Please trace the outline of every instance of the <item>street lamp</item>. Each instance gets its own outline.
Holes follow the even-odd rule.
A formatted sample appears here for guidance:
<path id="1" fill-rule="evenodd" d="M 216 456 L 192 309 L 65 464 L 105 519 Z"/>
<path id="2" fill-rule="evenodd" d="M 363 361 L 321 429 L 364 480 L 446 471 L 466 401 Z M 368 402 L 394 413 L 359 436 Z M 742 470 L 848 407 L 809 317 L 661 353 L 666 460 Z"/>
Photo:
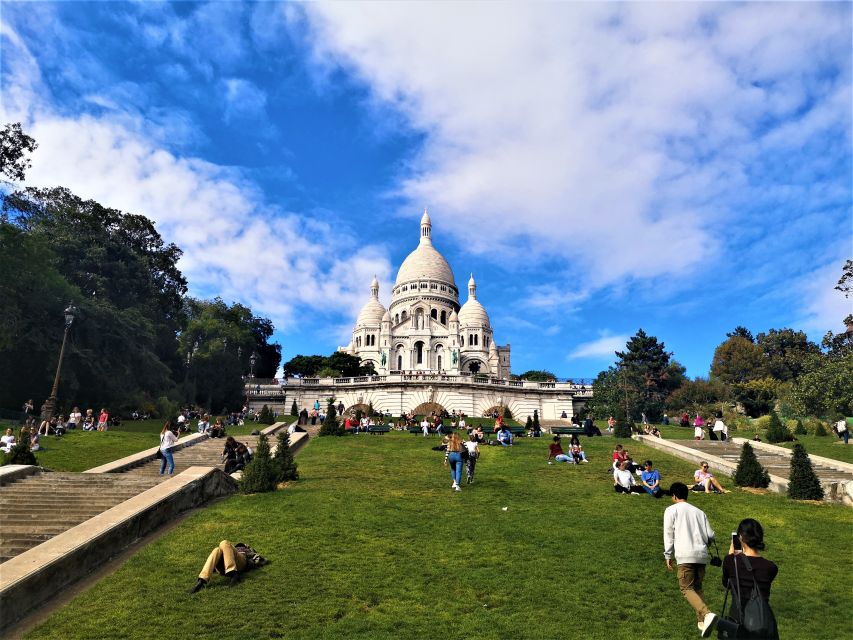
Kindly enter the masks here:
<path id="1" fill-rule="evenodd" d="M 250 360 L 250 377 L 254 378 L 254 368 L 257 361 L 258 356 L 254 350 L 250 357 L 249 362 Z"/>
<path id="2" fill-rule="evenodd" d="M 58 387 L 60 379 L 61 368 L 64 356 L 64 352 L 69 332 L 75 318 L 75 313 L 77 310 L 70 302 L 68 306 L 63 312 L 65 325 L 63 339 L 60 351 L 58 363 L 52 388 L 50 395 L 42 407 L 42 420 L 50 420 L 54 413 L 56 408 Z"/>

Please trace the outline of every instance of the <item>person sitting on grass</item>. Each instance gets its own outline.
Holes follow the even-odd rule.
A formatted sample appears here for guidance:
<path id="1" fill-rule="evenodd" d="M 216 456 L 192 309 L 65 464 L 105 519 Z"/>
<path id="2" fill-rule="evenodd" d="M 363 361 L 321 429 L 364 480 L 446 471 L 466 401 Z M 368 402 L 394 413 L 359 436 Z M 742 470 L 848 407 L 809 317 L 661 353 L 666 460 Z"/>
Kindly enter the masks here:
<path id="1" fill-rule="evenodd" d="M 725 494 L 729 492 L 720 485 L 718 480 L 709 472 L 709 465 L 706 461 L 702 461 L 699 468 L 694 474 L 694 482 L 693 491 L 703 491 L 707 493 L 717 492 Z"/>
<path id="2" fill-rule="evenodd" d="M 613 474 L 614 484 L 614 489 L 616 493 L 638 495 L 644 490 L 637 485 L 633 475 L 628 468 L 628 461 L 626 460 L 619 463 L 618 468 L 614 470 Z"/>
<path id="3" fill-rule="evenodd" d="M 223 423 L 221 418 L 217 417 L 213 425 L 210 429 L 210 438 L 220 438 L 225 437 L 225 427 Z"/>
<path id="4" fill-rule="evenodd" d="M 210 430 L 209 414 L 205 414 L 199 419 L 197 427 L 198 433 L 208 433 Z"/>
<path id="5" fill-rule="evenodd" d="M 92 409 L 87 409 L 86 415 L 83 420 L 83 431 L 91 431 L 95 430 L 95 420 Z"/>
<path id="6" fill-rule="evenodd" d="M 612 455 L 612 460 L 613 462 L 612 467 L 615 471 L 623 461 L 628 463 L 626 468 L 632 473 L 636 472 L 639 473 L 639 465 L 634 464 L 632 459 L 628 451 L 624 449 L 623 445 L 617 444 Z"/>
<path id="7" fill-rule="evenodd" d="M 109 428 L 109 414 L 106 408 L 102 408 L 98 418 L 97 427 L 97 431 L 107 431 Z"/>
<path id="8" fill-rule="evenodd" d="M 6 453 L 10 453 L 12 448 L 16 445 L 16 439 L 13 433 L 13 429 L 7 428 L 4 435 L 0 439 L 0 450 Z"/>
<path id="9" fill-rule="evenodd" d="M 658 499 L 667 493 L 660 487 L 661 478 L 660 473 L 657 469 L 653 469 L 653 462 L 650 460 L 646 460 L 644 464 L 644 469 L 641 473 L 641 481 L 643 489 L 649 494 Z"/>
<path id="10" fill-rule="evenodd" d="M 553 437 L 553 443 L 549 445 L 549 451 L 548 464 L 554 464 L 551 460 L 553 458 L 558 462 L 573 463 L 573 459 L 569 456 L 565 454 L 561 446 L 561 439 L 558 435 Z"/>
<path id="11" fill-rule="evenodd" d="M 241 574 L 249 570 L 259 568 L 269 562 L 250 547 L 242 543 L 233 546 L 228 540 L 222 540 L 218 546 L 211 551 L 198 577 L 196 585 L 189 592 L 196 593 L 207 585 L 213 573 L 217 572 L 227 578 L 229 587 L 234 587 L 239 583 Z"/>
<path id="12" fill-rule="evenodd" d="M 30 450 L 33 452 L 41 450 L 40 442 L 40 438 L 39 433 L 35 432 L 30 436 L 28 429 L 26 436 L 24 434 L 22 429 L 22 441 L 24 437 L 30 438 Z"/>
<path id="13" fill-rule="evenodd" d="M 577 435 L 573 433 L 570 438 L 569 449 L 569 454 L 576 464 L 584 463 L 588 463 L 585 453 Z"/>
<path id="14" fill-rule="evenodd" d="M 509 429 L 505 424 L 501 423 L 501 427 L 497 434 L 497 439 L 499 443 L 503 446 L 513 446 L 513 438 L 512 434 Z"/>

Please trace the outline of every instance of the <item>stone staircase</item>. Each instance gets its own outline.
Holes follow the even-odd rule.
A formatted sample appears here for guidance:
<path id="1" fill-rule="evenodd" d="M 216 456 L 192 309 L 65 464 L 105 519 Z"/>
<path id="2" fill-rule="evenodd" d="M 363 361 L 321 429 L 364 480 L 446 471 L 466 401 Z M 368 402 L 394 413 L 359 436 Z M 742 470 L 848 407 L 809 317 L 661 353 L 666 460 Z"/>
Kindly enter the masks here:
<path id="1" fill-rule="evenodd" d="M 225 438 L 209 438 L 174 452 L 174 474 L 176 475 L 193 466 L 216 467 L 220 469 L 225 469 L 221 457 L 225 442 Z M 159 475 L 161 461 L 157 459 L 142 462 L 118 474 L 109 474 L 137 478 L 146 478 L 158 482 L 169 478 L 169 474 Z M 234 436 L 237 441 L 246 444 L 254 451 L 259 440 L 258 436 L 245 435 L 247 436 Z M 267 437 L 271 448 L 275 443 L 275 433 Z"/>
<path id="2" fill-rule="evenodd" d="M 730 440 L 723 442 L 706 440 L 702 441 L 688 440 L 673 440 L 672 442 L 685 446 L 712 456 L 716 456 L 737 466 L 741 451 L 741 445 Z M 754 446 L 754 451 L 760 463 L 772 475 L 787 479 L 790 473 L 790 456 L 782 453 L 770 452 Z M 822 484 L 853 481 L 853 474 L 812 460 L 812 465 Z"/>
<path id="3" fill-rule="evenodd" d="M 0 487 L 0 564 L 156 485 L 159 481 L 153 478 L 118 474 L 88 474 L 56 472 L 41 472 Z"/>

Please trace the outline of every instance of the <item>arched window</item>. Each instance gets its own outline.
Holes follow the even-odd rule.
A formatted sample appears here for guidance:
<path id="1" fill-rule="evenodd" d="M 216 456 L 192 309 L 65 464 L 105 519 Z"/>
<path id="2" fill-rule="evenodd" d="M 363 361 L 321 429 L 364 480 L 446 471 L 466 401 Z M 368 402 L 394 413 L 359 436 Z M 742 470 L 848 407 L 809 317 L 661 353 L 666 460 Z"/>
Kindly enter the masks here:
<path id="1" fill-rule="evenodd" d="M 431 311 L 431 315 L 432 319 L 437 319 L 438 317 L 438 313 L 436 309 L 432 309 Z"/>
<path id="2" fill-rule="evenodd" d="M 403 367 L 403 356 L 398 354 L 397 359 L 397 369 L 402 371 Z"/>
<path id="3" fill-rule="evenodd" d="M 423 364 L 424 343 L 420 341 L 415 343 L 416 353 L 416 364 Z"/>
<path id="4" fill-rule="evenodd" d="M 437 357 L 437 368 L 440 372 L 442 369 L 442 356 L 440 355 L 438 356 Z"/>
<path id="5" fill-rule="evenodd" d="M 446 311 L 443 310 L 440 315 L 440 321 L 442 324 L 446 324 L 447 323 L 446 316 Z"/>
<path id="6" fill-rule="evenodd" d="M 406 321 L 407 317 L 407 312 L 404 310 L 401 315 L 401 319 L 404 323 Z"/>
<path id="7" fill-rule="evenodd" d="M 401 315 L 397 314 L 395 316 L 395 325 L 398 324 L 399 324 L 400 320 L 400 316 Z"/>
<path id="8" fill-rule="evenodd" d="M 478 335 L 476 334 L 473 336 L 474 340 L 474 345 L 477 346 L 478 346 Z"/>

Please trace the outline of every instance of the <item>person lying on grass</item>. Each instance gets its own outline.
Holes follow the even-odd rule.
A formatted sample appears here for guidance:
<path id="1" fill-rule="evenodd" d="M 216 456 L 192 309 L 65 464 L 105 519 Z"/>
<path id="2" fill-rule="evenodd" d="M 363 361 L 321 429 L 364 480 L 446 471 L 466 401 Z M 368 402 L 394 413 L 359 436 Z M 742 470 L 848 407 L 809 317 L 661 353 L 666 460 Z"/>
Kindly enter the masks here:
<path id="1" fill-rule="evenodd" d="M 228 587 L 234 587 L 239 583 L 241 573 L 260 567 L 268 563 L 266 559 L 250 547 L 242 543 L 233 546 L 228 540 L 222 540 L 218 546 L 211 551 L 198 577 L 196 585 L 190 589 L 190 593 L 196 593 L 207 585 L 214 571 L 228 578 Z"/>
<path id="2" fill-rule="evenodd" d="M 693 491 L 703 491 L 707 493 L 715 492 L 724 493 L 729 493 L 720 484 L 718 480 L 709 472 L 709 465 L 706 461 L 702 461 L 699 468 L 694 474 L 694 482 Z"/>

